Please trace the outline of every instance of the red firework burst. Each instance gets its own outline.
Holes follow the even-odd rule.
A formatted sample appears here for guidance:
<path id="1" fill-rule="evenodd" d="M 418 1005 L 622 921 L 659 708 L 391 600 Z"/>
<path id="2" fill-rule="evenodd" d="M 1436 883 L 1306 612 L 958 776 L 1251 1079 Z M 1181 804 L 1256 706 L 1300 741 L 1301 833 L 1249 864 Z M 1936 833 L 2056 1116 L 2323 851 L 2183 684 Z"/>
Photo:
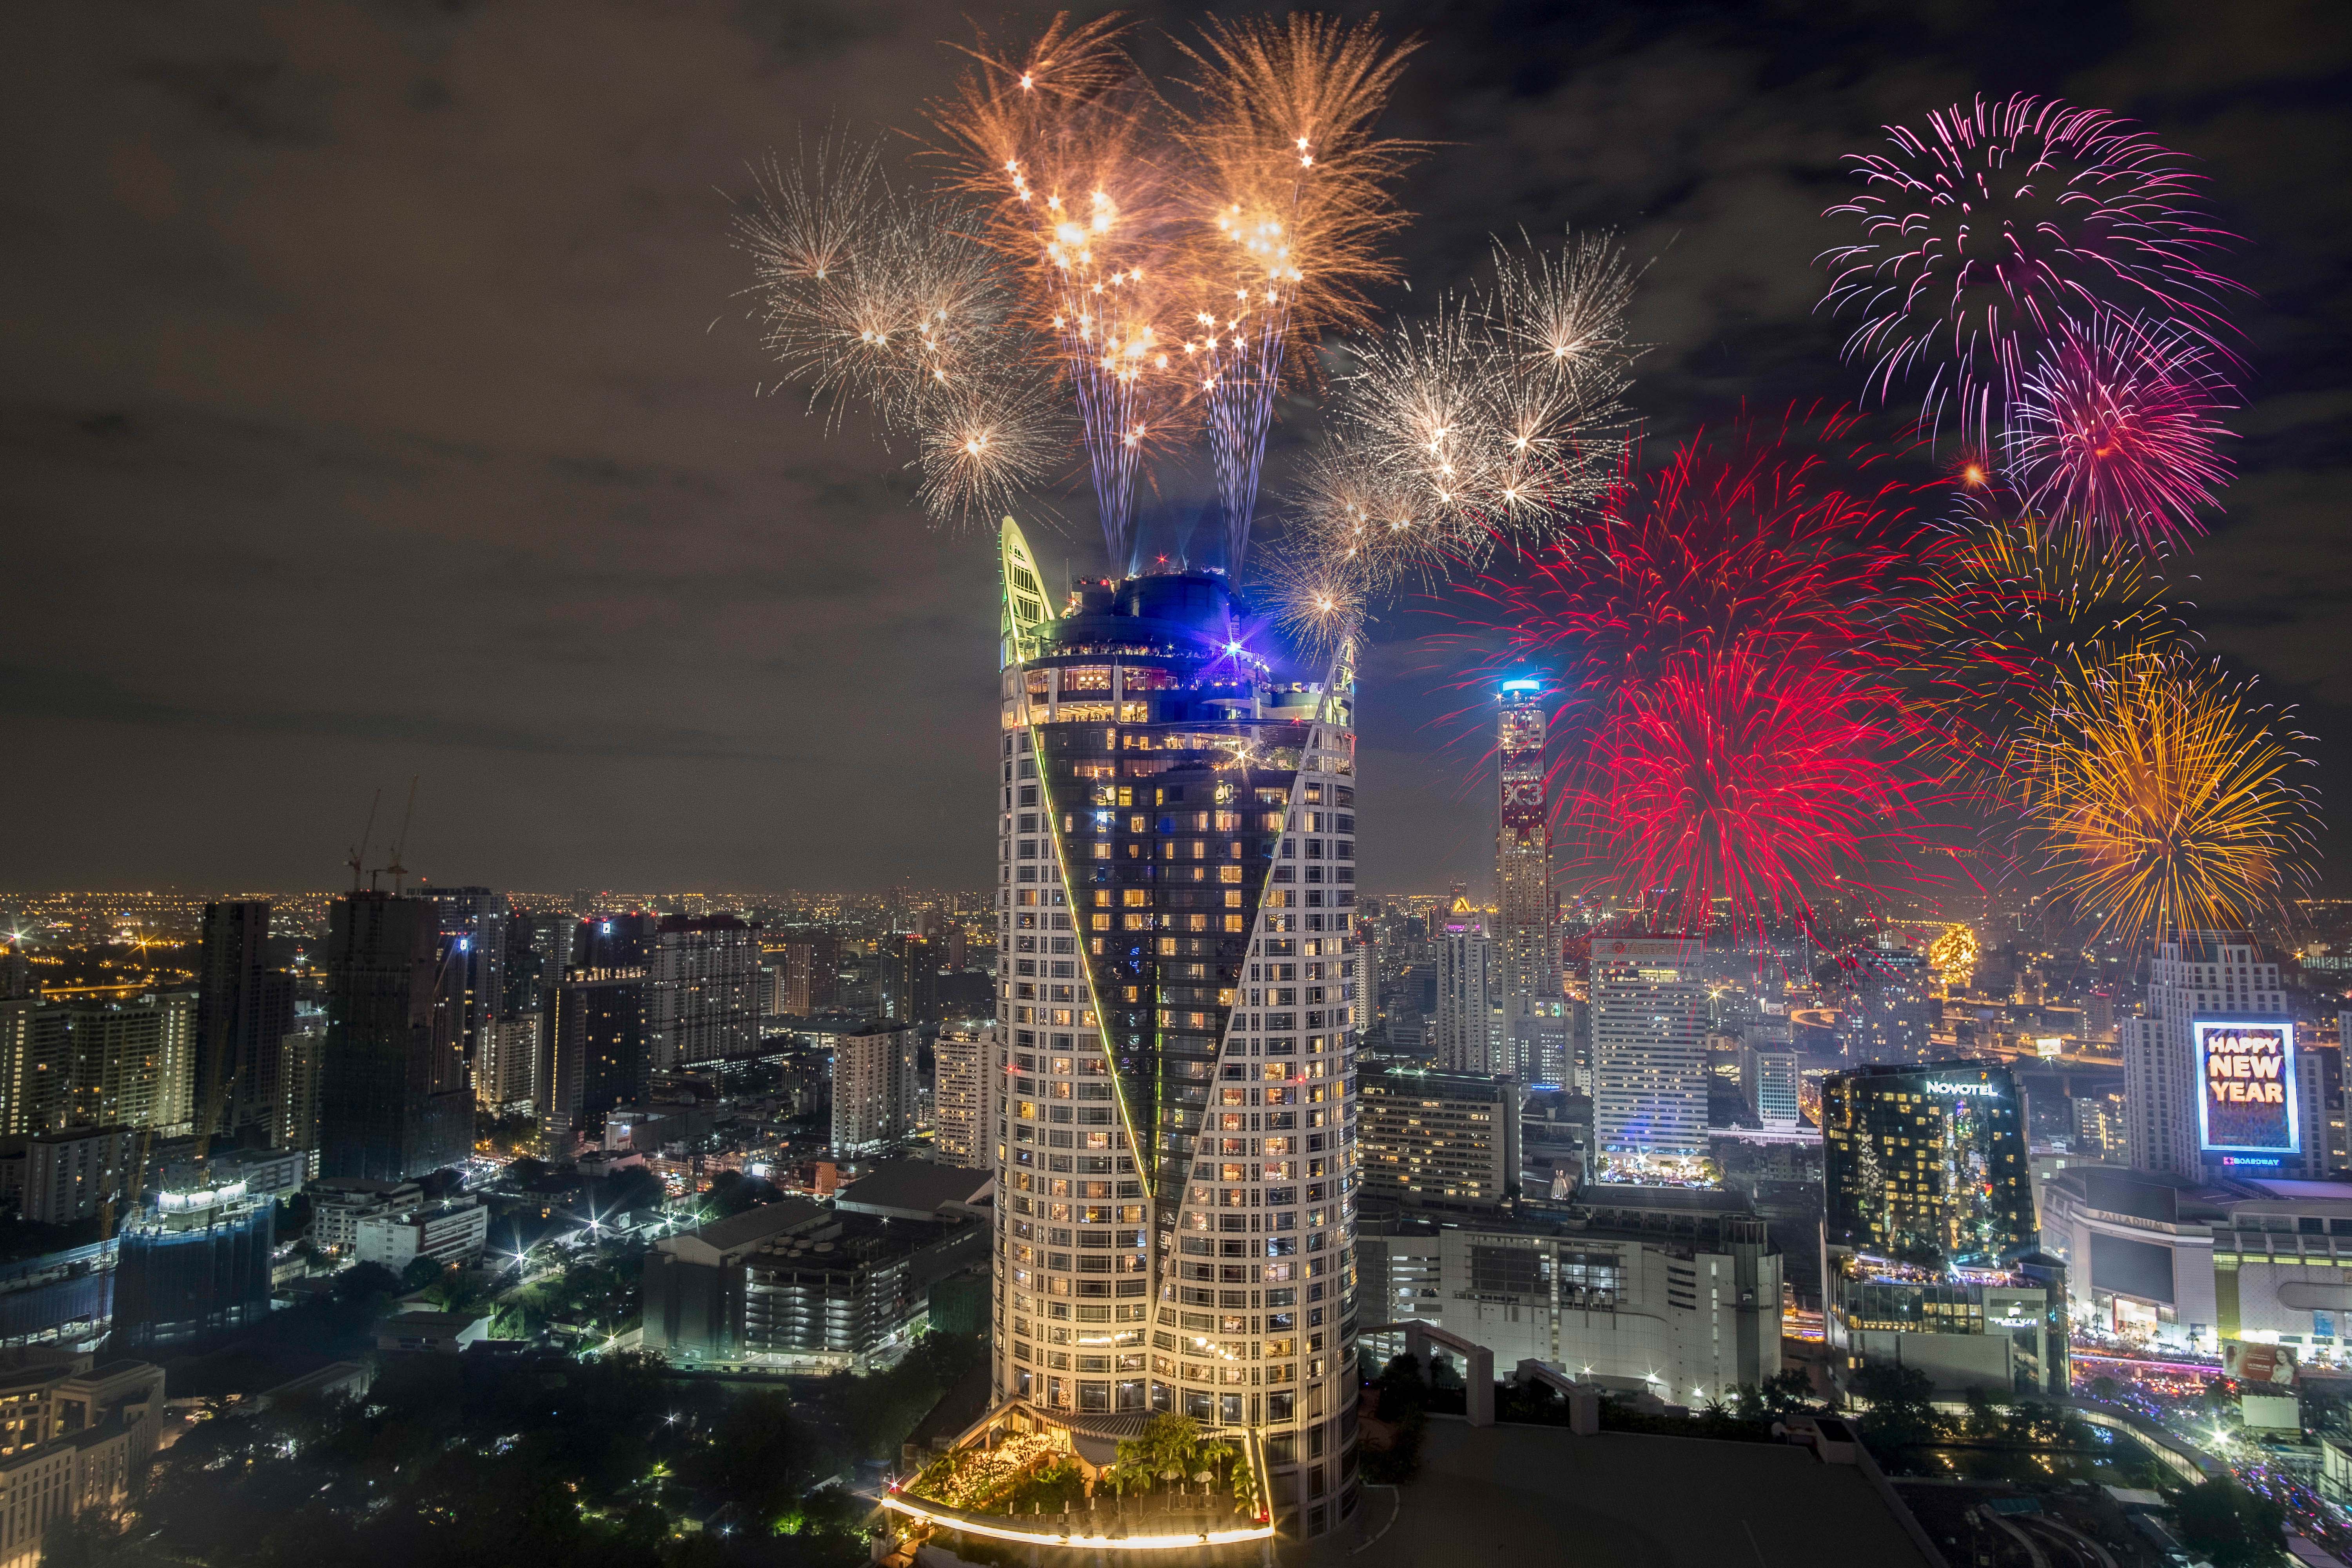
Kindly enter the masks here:
<path id="1" fill-rule="evenodd" d="M 2197 509 L 2215 504 L 2215 491 L 2228 484 L 2231 467 L 2215 445 L 2227 433 L 2215 416 L 2234 402 L 2228 381 L 2215 371 L 2210 352 L 2188 333 L 2174 326 L 2103 314 L 2064 331 L 2025 376 L 2013 409 L 2010 440 L 2012 470 L 2028 509 L 2078 524 L 2089 532 L 2155 544 L 2202 531 Z"/>
<path id="2" fill-rule="evenodd" d="M 2205 222 L 2195 176 L 2178 156 L 2112 113 L 2020 94 L 2000 103 L 1957 104 L 1928 115 L 1927 127 L 1886 126 L 1893 153 L 1850 155 L 1864 191 L 1827 212 L 1860 220 L 1864 239 L 1823 254 L 1832 277 L 1826 302 L 1861 317 L 1845 352 L 1868 363 L 1875 395 L 1885 398 L 1898 382 L 1925 374 L 1928 409 L 1957 400 L 1964 438 L 1981 440 L 1997 429 L 2037 350 L 2068 321 L 2111 310 L 2159 313 L 2217 347 L 2228 330 L 2217 304 L 2243 288 L 2210 271 L 2205 262 L 2236 237 Z"/>
<path id="3" fill-rule="evenodd" d="M 1642 898 L 1664 894 L 1667 912 L 1689 930 L 1706 930 L 1722 900 L 1738 924 L 1769 912 L 1807 920 L 1818 900 L 1832 893 L 1870 895 L 1920 845 L 1925 784 L 1902 759 L 1914 749 L 1898 700 L 1876 684 L 1797 656 L 1760 652 L 1751 645 L 1677 655 L 1651 681 L 1624 692 L 1594 733 L 1589 762 L 1574 769 L 1562 812 L 1567 839 L 1597 882 Z"/>
<path id="4" fill-rule="evenodd" d="M 1506 668 L 1545 669 L 1571 696 L 1599 700 L 1644 683 L 1678 655 L 1759 640 L 1782 652 L 1870 662 L 1885 616 L 1905 600 L 1927 504 L 1948 493 L 1948 484 L 1899 481 L 1889 472 L 1885 451 L 1855 437 L 1850 412 L 1801 415 L 1771 426 L 1747 420 L 1687 441 L 1661 469 L 1621 478 L 1590 524 L 1553 542 L 1526 549 L 1461 590 L 1468 604 L 1447 606 L 1462 631 L 1451 642 L 1476 647 L 1475 680 Z"/>

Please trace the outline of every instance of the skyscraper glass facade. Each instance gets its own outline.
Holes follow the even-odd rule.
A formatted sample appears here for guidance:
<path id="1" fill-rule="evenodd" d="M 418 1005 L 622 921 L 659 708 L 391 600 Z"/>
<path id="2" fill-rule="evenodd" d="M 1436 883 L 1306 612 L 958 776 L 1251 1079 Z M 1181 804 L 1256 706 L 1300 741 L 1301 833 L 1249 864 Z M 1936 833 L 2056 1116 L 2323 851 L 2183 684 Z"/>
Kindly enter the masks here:
<path id="1" fill-rule="evenodd" d="M 1353 1505 L 1353 1064 L 1360 981 L 1354 937 L 1354 752 L 1351 666 L 1343 651 L 1320 681 L 1284 684 L 1246 644 L 1234 596 L 1221 576 L 1174 573 L 1082 586 L 1053 615 L 1024 540 L 1010 522 L 1004 530 L 998 1007 L 990 1072 L 1000 1229 L 995 1273 L 996 1392 L 1079 1424 L 1170 1410 L 1260 1436 L 1286 1525 L 1304 1536 L 1327 1533 Z"/>
<path id="2" fill-rule="evenodd" d="M 1893 1259 L 1932 1266 L 2007 1258 L 2033 1246 L 2036 1235 L 2024 1124 L 2015 1087 L 2006 1068 L 1969 1062 L 1874 1066 L 1830 1075 L 1822 1081 L 1822 1119 L 1825 1148 L 1825 1237 L 1832 1245 Z"/>

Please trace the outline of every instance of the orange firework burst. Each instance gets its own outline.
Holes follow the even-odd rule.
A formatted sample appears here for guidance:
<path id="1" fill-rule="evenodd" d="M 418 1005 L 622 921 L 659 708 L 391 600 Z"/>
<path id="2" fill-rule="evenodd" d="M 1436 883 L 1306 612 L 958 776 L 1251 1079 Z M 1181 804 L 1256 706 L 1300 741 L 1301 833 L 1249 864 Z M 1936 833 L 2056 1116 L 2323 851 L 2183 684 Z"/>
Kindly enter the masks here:
<path id="1" fill-rule="evenodd" d="M 2107 933 L 2139 946 L 2182 930 L 2238 929 L 2282 909 L 2284 886 L 2302 875 L 2314 828 L 2314 800 L 2290 775 L 2303 761 L 2272 713 L 2253 703 L 2248 687 L 2177 651 L 2135 650 L 2063 669 L 2020 745 L 2020 805 L 2060 888 Z"/>

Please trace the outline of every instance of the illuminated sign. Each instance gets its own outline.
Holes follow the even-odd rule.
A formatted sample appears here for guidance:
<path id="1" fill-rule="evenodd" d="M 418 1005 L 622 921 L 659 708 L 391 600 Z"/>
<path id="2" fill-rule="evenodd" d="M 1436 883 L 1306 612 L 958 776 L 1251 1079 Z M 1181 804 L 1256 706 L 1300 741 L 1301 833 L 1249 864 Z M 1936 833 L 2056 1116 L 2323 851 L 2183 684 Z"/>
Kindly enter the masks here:
<path id="1" fill-rule="evenodd" d="M 1515 691 L 1538 691 L 1541 688 L 1540 681 L 1529 679 L 1516 679 L 1501 682 L 1500 689 L 1507 692 Z"/>
<path id="2" fill-rule="evenodd" d="M 2300 1152 L 2293 1023 L 2282 1018 L 2200 1019 L 2192 1021 L 2193 1060 L 2200 1086 L 2199 1103 L 2200 1146 L 2209 1152 L 2288 1154 Z"/>
<path id="3" fill-rule="evenodd" d="M 1924 1088 L 1931 1095 L 1948 1095 L 1998 1099 L 2000 1093 L 1995 1085 L 1989 1083 L 1976 1083 L 1938 1080 L 1928 1080 Z"/>

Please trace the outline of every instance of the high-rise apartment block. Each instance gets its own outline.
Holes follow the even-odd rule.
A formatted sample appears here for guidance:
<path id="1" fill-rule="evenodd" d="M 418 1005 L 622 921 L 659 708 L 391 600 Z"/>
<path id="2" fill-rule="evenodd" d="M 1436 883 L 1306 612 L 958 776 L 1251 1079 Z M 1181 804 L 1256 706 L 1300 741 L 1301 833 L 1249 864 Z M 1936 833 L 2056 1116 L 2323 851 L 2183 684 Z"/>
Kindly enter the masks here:
<path id="1" fill-rule="evenodd" d="M 2189 931 L 2161 942 L 2151 963 L 2145 1004 L 2138 1015 L 2121 1018 L 2131 1160 L 2136 1170 L 2194 1177 L 2205 1169 L 2200 1144 L 2199 1109 L 2202 1089 L 2193 1058 L 2193 1023 L 2199 1016 L 2278 1016 L 2285 1011 L 2276 964 L 2263 960 L 2252 937 L 2241 932 Z"/>
<path id="2" fill-rule="evenodd" d="M 1345 650 L 1317 681 L 1278 684 L 1255 650 L 1223 576 L 1169 573 L 1080 586 L 1055 616 L 1024 540 L 1010 522 L 1003 531 L 1002 774 L 991 787 L 1000 860 L 998 1032 L 988 1079 L 998 1103 L 993 1383 L 999 1398 L 1024 1398 L 1082 1430 L 1113 1435 L 1155 1410 L 1258 1435 L 1280 1523 L 1297 1539 L 1326 1537 L 1353 1505 L 1353 1058 L 1357 1014 L 1353 679 Z"/>
<path id="3" fill-rule="evenodd" d="M 663 1070 L 746 1058 L 758 1054 L 761 1037 L 760 980 L 761 928 L 730 916 L 665 916 L 645 942 L 646 1052 L 650 1067 Z"/>
<path id="4" fill-rule="evenodd" d="M 1439 936 L 1433 939 L 1437 999 L 1435 1018 L 1437 1064 L 1447 1071 L 1500 1077 L 1515 1075 L 1507 1013 L 1507 980 L 1500 946 L 1487 931 L 1486 915 L 1458 895 Z"/>
<path id="5" fill-rule="evenodd" d="M 919 1024 L 937 1021 L 939 1006 L 939 975 L 945 939 L 937 942 L 917 933 L 895 933 L 882 939 L 877 949 L 877 1015 L 886 1021 L 901 1024 Z"/>
<path id="6" fill-rule="evenodd" d="M 811 1042 L 833 1053 L 831 1145 L 835 1154 L 853 1155 L 884 1149 L 914 1131 L 918 1109 L 917 1059 L 919 1037 L 913 1028 L 869 1024 L 845 1032 L 812 1034 Z"/>
<path id="7" fill-rule="evenodd" d="M 453 1032 L 467 1062 L 476 1063 L 488 1046 L 490 1034 L 509 1005 L 505 968 L 509 944 L 507 927 L 510 912 L 507 897 L 487 887 L 417 888 L 415 895 L 435 905 L 439 931 L 441 981 L 437 1005 L 453 1012 Z"/>
<path id="8" fill-rule="evenodd" d="M 1465 1210 L 1495 1208 L 1517 1189 L 1520 1162 L 1519 1091 L 1514 1081 L 1494 1077 L 1393 1068 L 1363 1077 L 1360 1083 L 1359 1154 L 1362 1190 L 1367 1194 L 1421 1208 Z"/>
<path id="9" fill-rule="evenodd" d="M 1592 940 L 1590 1006 L 1593 1061 L 1595 1138 L 1605 1165 L 1609 1156 L 1684 1158 L 1706 1153 L 1708 1100 L 1704 1041 L 1707 1027 L 1707 998 L 1700 970 L 1705 947 L 1696 938 L 1606 936 Z"/>
<path id="10" fill-rule="evenodd" d="M 340 897 L 331 907 L 326 957 L 328 1027 L 320 1070 L 320 1175 L 398 1181 L 463 1162 L 471 1152 L 474 1101 L 469 1076 L 455 1031 L 458 1015 L 442 1003 L 438 910 L 428 901 L 371 890 Z"/>
<path id="11" fill-rule="evenodd" d="M 940 1160 L 955 1165 L 993 1169 L 994 1152 L 990 1114 L 995 1098 L 988 1081 L 987 1063 L 992 1040 L 992 1025 L 986 1020 L 959 1020 L 944 1025 L 934 1043 L 934 1109 L 935 1147 Z"/>
<path id="12" fill-rule="evenodd" d="M 192 1052 L 197 998 L 193 991 L 172 991 L 120 1000 L 77 996 L 45 1002 L 32 1013 L 28 1051 L 6 1067 L 26 1133 L 121 1125 L 173 1132 L 186 1131 L 191 1120 Z"/>
<path id="13" fill-rule="evenodd" d="M 267 902 L 242 900 L 206 904 L 201 927 L 192 1079 L 194 1110 L 200 1118 L 217 1106 L 213 1126 L 199 1131 L 233 1137 L 257 1147 L 269 1147 L 280 1115 L 282 1041 L 294 1026 L 295 997 L 292 976 L 267 962 L 271 910 Z"/>

